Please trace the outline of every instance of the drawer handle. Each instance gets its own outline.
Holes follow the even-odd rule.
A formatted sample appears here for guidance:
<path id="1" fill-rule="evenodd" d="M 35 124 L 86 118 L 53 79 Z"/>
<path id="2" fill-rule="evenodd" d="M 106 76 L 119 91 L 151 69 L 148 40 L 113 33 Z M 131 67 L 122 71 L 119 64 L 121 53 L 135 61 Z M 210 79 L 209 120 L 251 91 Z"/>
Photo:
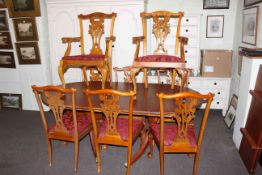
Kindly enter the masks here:
<path id="1" fill-rule="evenodd" d="M 113 48 L 116 46 L 112 45 Z"/>
<path id="2" fill-rule="evenodd" d="M 81 47 L 80 43 L 79 46 L 80 47 Z"/>
<path id="3" fill-rule="evenodd" d="M 187 29 L 184 31 L 188 32 L 190 30 Z"/>
<path id="4" fill-rule="evenodd" d="M 188 82 L 188 86 L 190 83 L 191 82 Z"/>
<path id="5" fill-rule="evenodd" d="M 190 19 L 186 19 L 186 22 L 190 21 L 188 20 Z"/>
<path id="6" fill-rule="evenodd" d="M 214 84 L 215 85 L 217 85 L 216 81 Z"/>
<path id="7" fill-rule="evenodd" d="M 186 51 L 185 49 L 185 53 L 188 53 L 187 49 Z"/>
<path id="8" fill-rule="evenodd" d="M 220 92 L 216 93 L 220 95 Z"/>
<path id="9" fill-rule="evenodd" d="M 185 60 L 185 63 L 187 63 L 187 60 Z"/>
<path id="10" fill-rule="evenodd" d="M 219 104 L 219 102 L 216 103 Z"/>

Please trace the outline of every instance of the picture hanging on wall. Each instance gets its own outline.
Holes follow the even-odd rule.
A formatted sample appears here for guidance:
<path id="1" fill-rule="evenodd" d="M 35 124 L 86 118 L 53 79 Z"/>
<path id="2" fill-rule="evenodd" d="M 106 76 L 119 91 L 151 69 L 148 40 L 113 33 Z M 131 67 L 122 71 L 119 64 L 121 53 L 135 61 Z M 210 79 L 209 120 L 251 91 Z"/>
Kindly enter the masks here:
<path id="1" fill-rule="evenodd" d="M 12 43 L 11 40 L 10 32 L 0 32 L 0 49 L 13 49 Z"/>
<path id="2" fill-rule="evenodd" d="M 40 16 L 40 9 L 39 0 L 9 0 L 5 2 L 8 8 L 10 18 L 11 17 L 29 17 Z"/>
<path id="3" fill-rule="evenodd" d="M 2 93 L 1 95 L 0 93 L 1 101 L 0 99 L 1 103 L 1 108 L 6 108 L 17 109 L 22 110 L 22 95 L 20 94 L 14 94 Z"/>
<path id="4" fill-rule="evenodd" d="M 0 8 L 6 8 L 6 5 L 5 0 L 0 0 Z"/>
<path id="5" fill-rule="evenodd" d="M 255 7 L 247 8 L 243 10 L 243 18 L 242 35 L 242 42 L 248 44 L 252 45 L 256 45 L 257 35 L 258 17 L 258 8 L 257 6 Z"/>
<path id="6" fill-rule="evenodd" d="M 8 28 L 8 23 L 7 19 L 6 12 L 5 10 L 0 10 L 0 31 L 4 31 L 2 30 L 7 31 L 9 27 Z"/>
<path id="7" fill-rule="evenodd" d="M 207 16 L 206 34 L 206 37 L 209 38 L 223 38 L 224 19 L 224 15 L 209 15 L 211 16 Z"/>
<path id="8" fill-rule="evenodd" d="M 19 64 L 41 64 L 40 59 L 39 50 L 37 42 L 22 42 L 20 43 L 16 43 L 16 49 L 19 62 Z"/>
<path id="9" fill-rule="evenodd" d="M 203 9 L 229 9 L 229 2 L 231 1 L 227 0 L 204 0 L 203 3 Z"/>
<path id="10" fill-rule="evenodd" d="M 14 56 L 13 52 L 6 52 L 0 51 L 0 68 L 16 68 L 14 57 Z"/>
<path id="11" fill-rule="evenodd" d="M 14 26 L 16 38 L 17 41 L 37 41 L 38 39 L 37 27 L 36 26 L 35 18 L 15 18 L 17 19 L 13 19 Z"/>
<path id="12" fill-rule="evenodd" d="M 262 0 L 244 0 L 244 7 L 247 7 L 258 3 L 262 2 Z"/>

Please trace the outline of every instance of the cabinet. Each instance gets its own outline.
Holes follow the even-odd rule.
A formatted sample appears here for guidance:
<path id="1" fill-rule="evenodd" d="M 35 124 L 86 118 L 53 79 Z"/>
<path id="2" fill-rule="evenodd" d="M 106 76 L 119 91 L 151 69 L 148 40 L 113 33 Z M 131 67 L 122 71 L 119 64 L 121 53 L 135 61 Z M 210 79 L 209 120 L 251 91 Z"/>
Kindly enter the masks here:
<path id="1" fill-rule="evenodd" d="M 189 77 L 188 86 L 188 87 L 197 91 L 201 93 L 206 93 L 210 92 L 215 94 L 214 99 L 211 105 L 211 109 L 221 109 L 222 111 L 222 115 L 225 116 L 226 112 L 228 107 L 229 99 L 230 86 L 231 78 L 227 78 L 209 77 Z"/>
<path id="2" fill-rule="evenodd" d="M 113 12 L 117 13 L 117 17 L 115 23 L 114 35 L 116 36 L 116 41 L 114 44 L 113 54 L 112 59 L 113 67 L 117 66 L 121 67 L 133 64 L 132 63 L 133 57 L 135 49 L 132 44 L 132 37 L 141 34 L 141 27 L 140 12 L 144 11 L 144 0 L 109 0 L 111 1 L 103 0 L 46 0 L 46 3 L 48 15 L 48 22 L 50 49 L 52 80 L 53 84 L 61 84 L 57 71 L 59 61 L 62 57 L 66 49 L 66 45 L 61 43 L 61 38 L 67 36 L 76 37 L 74 36 L 79 36 L 79 24 L 78 20 L 77 15 L 81 13 L 86 14 L 96 12 L 100 12 L 109 13 Z M 65 74 L 65 78 L 66 82 L 81 81 L 81 69 L 69 69 Z M 72 45 L 72 54 L 79 54 L 79 48 L 78 44 Z M 89 50 L 90 45 L 85 48 L 85 49 Z M 127 23 L 128 20 L 128 25 L 122 25 Z M 105 40 L 102 38 L 103 42 Z"/>

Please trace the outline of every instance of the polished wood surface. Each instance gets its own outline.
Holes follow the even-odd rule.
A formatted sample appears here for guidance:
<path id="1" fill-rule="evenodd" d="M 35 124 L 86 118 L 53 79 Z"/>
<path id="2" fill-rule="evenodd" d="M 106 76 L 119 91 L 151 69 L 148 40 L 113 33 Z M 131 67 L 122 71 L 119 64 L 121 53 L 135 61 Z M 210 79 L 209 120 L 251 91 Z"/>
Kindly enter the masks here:
<path id="1" fill-rule="evenodd" d="M 167 94 L 173 94 L 179 92 L 193 92 L 195 91 L 186 87 L 182 88 L 176 85 L 174 89 L 170 89 L 170 85 L 162 84 L 148 84 L 148 88 L 145 88 L 142 83 L 137 83 L 137 89 L 136 100 L 134 100 L 133 113 L 134 115 L 153 116 L 160 116 L 159 107 L 159 102 L 158 98 L 156 94 L 161 92 Z M 79 110 L 90 111 L 88 103 L 86 98 L 83 92 L 84 89 L 97 90 L 102 88 L 102 82 L 92 81 L 94 82 L 90 82 L 88 86 L 84 82 L 70 83 L 66 84 L 66 88 L 76 88 L 76 108 Z M 110 88 L 123 92 L 127 92 L 133 90 L 133 86 L 132 83 L 112 82 L 112 88 L 108 82 L 105 85 L 105 89 Z M 120 113 L 124 114 L 128 114 L 128 110 L 129 102 L 126 100 L 121 99 L 120 103 L 121 107 Z M 94 98 L 93 101 L 94 110 L 97 112 L 101 112 L 100 103 L 98 98 Z M 165 111 L 169 112 L 173 112 L 174 102 L 169 102 L 164 107 Z M 70 97 L 66 97 L 65 102 L 67 107 L 70 108 Z"/>

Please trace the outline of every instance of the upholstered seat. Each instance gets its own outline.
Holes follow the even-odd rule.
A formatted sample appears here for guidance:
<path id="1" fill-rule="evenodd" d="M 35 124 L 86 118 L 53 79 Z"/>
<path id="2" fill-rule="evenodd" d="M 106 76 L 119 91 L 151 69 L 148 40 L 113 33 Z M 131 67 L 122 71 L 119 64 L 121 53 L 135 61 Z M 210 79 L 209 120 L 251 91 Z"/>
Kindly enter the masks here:
<path id="1" fill-rule="evenodd" d="M 97 61 L 102 60 L 102 62 L 105 58 L 105 55 L 93 55 L 89 54 L 91 55 L 79 55 L 69 56 L 65 56 L 61 59 L 64 60 L 78 60 L 93 61 Z"/>
<path id="2" fill-rule="evenodd" d="M 135 58 L 135 61 L 140 62 L 179 62 L 183 63 L 184 62 L 180 57 L 169 55 L 145 55 L 147 56 L 143 56 Z"/>

